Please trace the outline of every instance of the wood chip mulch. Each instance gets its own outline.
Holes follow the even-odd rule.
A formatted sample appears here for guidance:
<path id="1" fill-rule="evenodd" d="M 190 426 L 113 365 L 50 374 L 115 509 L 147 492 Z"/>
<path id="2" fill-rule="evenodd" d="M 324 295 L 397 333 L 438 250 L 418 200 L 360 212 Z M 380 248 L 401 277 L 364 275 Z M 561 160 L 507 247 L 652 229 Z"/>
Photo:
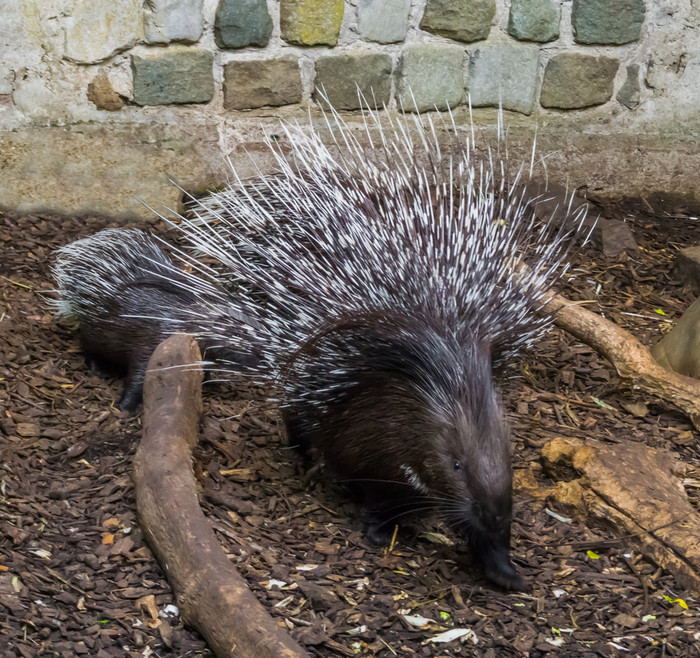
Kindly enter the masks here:
<path id="1" fill-rule="evenodd" d="M 257 390 L 216 382 L 205 386 L 205 411 L 195 470 L 202 487 L 201 500 L 225 550 L 259 599 L 313 656 L 605 656 L 692 656 L 700 654 L 700 600 L 609 530 L 582 526 L 523 497 L 515 496 L 512 555 L 532 585 L 528 593 L 505 593 L 485 584 L 452 531 L 428 520 L 401 527 L 391 548 L 374 547 L 364 539 L 357 511 L 340 484 L 303 469 L 296 454 L 283 443 L 276 414 Z M 107 226 L 104 220 L 0 215 L 0 656 L 211 656 L 202 639 L 183 626 L 167 582 L 143 540 L 135 517 L 131 462 L 140 431 L 140 417 L 123 418 L 114 407 L 121 382 L 101 380 L 86 369 L 74 334 L 54 322 L 46 302 L 50 286 L 50 254 L 54 248 Z M 686 464 L 686 488 L 695 506 L 700 498 L 700 450 L 697 434 L 683 415 L 618 389 L 615 373 L 603 359 L 568 336 L 554 330 L 514 368 L 519 377 L 505 382 L 503 391 L 516 444 L 515 469 L 539 463 L 539 449 L 548 438 L 565 435 L 609 441 L 636 441 L 673 450 Z M 693 300 L 670 272 L 676 249 L 700 242 L 700 225 L 685 218 L 673 219 L 630 204 L 605 208 L 607 217 L 628 220 L 641 249 L 628 257 L 608 262 L 593 245 L 579 255 L 563 293 L 571 298 L 596 300 L 590 305 L 652 345 Z"/>

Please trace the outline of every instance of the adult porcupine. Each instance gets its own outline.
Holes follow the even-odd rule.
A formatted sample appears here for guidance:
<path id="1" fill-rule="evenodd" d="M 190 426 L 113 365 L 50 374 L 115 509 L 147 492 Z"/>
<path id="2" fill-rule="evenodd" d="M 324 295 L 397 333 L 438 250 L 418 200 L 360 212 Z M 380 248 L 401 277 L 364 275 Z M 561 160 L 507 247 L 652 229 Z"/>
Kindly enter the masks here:
<path id="1" fill-rule="evenodd" d="M 139 229 L 107 229 L 92 236 L 74 242 L 58 250 L 53 268 L 59 298 L 55 303 L 57 315 L 79 329 L 82 348 L 87 360 L 101 373 L 122 375 L 127 378 L 118 408 L 132 413 L 141 402 L 144 377 L 148 361 L 156 346 L 169 335 L 178 331 L 197 335 L 205 356 L 249 364 L 252 357 L 216 345 L 206 336 L 198 336 L 199 321 L 204 318 L 209 332 L 222 314 L 228 318 L 237 314 L 229 295 L 209 277 L 196 277 L 177 268 L 152 237 Z M 199 264 L 199 270 L 210 275 L 203 266 Z"/>
<path id="2" fill-rule="evenodd" d="M 512 476 L 509 435 L 491 370 L 535 340 L 550 322 L 538 314 L 544 294 L 566 268 L 567 229 L 535 221 L 532 202 L 518 174 L 509 181 L 505 165 L 492 154 L 481 160 L 473 149 L 473 137 L 442 149 L 433 124 L 416 115 L 417 143 L 402 118 L 385 129 L 371 112 L 361 131 L 366 148 L 335 113 L 327 122 L 332 145 L 328 148 L 317 133 L 286 125 L 283 139 L 288 155 L 271 144 L 280 172 L 252 183 L 237 182 L 200 205 L 195 218 L 178 223 L 193 250 L 217 262 L 217 277 L 237 281 L 235 308 L 242 312 L 196 318 L 193 330 L 214 344 L 245 353 L 254 346 L 261 358 L 247 372 L 264 381 L 283 381 L 279 394 L 291 443 L 318 451 L 335 473 L 353 487 L 365 506 L 369 536 L 377 538 L 391 529 L 393 521 L 406 514 L 433 509 L 464 532 L 488 579 L 509 589 L 523 584 L 509 557 Z"/>
<path id="3" fill-rule="evenodd" d="M 390 531 L 397 517 L 433 508 L 465 534 L 488 579 L 509 589 L 524 583 L 509 559 L 512 479 L 510 437 L 491 372 L 536 339 L 551 321 L 539 313 L 545 293 L 567 268 L 566 256 L 572 235 L 583 226 L 583 216 L 568 224 L 538 223 L 520 170 L 509 180 L 506 165 L 490 152 L 481 160 L 474 151 L 473 134 L 457 145 L 454 124 L 447 127 L 451 143 L 442 147 L 432 122 L 416 115 L 413 140 L 407 121 L 401 118 L 385 127 L 371 111 L 360 128 L 362 143 L 335 112 L 325 121 L 329 140 L 295 126 L 284 127 L 283 150 L 271 144 L 280 171 L 253 183 L 237 182 L 201 204 L 194 217 L 179 226 L 194 249 L 219 262 L 222 275 L 244 282 L 246 293 L 239 301 L 247 317 L 256 318 L 255 340 L 263 348 L 259 374 L 281 373 L 283 415 L 291 443 L 318 451 L 337 476 L 350 483 L 364 504 L 369 534 L 375 538 Z M 235 322 L 222 333 L 213 331 L 210 338 L 243 349 L 250 339 Z"/>

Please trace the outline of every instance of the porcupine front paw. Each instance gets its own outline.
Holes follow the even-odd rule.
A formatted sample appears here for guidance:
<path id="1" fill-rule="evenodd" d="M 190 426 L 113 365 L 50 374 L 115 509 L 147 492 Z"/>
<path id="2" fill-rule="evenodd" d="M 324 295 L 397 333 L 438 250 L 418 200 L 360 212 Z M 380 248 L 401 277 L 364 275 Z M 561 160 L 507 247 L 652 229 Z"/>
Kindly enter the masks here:
<path id="1" fill-rule="evenodd" d="M 525 578 L 518 572 L 510 558 L 507 550 L 497 548 L 488 553 L 478 556 L 485 578 L 490 582 L 506 590 L 517 591 L 523 591 L 529 588 L 528 584 Z"/>
<path id="2" fill-rule="evenodd" d="M 395 525 L 390 519 L 387 519 L 386 515 L 378 511 L 365 508 L 362 513 L 362 519 L 364 526 L 364 533 L 370 543 L 376 546 L 383 546 L 388 544 L 391 540 Z"/>

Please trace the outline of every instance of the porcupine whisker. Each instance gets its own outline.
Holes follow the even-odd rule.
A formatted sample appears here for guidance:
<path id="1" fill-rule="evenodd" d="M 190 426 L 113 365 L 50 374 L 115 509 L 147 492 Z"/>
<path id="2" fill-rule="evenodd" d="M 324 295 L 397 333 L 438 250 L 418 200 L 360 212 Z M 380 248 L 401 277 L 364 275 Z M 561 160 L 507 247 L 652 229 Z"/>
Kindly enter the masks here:
<path id="1" fill-rule="evenodd" d="M 392 523 L 404 517 L 418 515 L 425 512 L 430 513 L 434 512 L 434 507 L 430 506 L 423 506 L 421 507 L 417 507 L 409 508 L 388 518 L 382 518 L 381 522 L 376 523 L 376 528 L 383 528 Z"/>

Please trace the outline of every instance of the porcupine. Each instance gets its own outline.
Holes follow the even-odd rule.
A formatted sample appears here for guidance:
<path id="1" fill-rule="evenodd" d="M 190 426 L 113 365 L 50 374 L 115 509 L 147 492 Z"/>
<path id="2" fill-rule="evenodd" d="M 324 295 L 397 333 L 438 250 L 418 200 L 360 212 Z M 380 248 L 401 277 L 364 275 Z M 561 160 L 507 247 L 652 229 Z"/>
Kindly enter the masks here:
<path id="1" fill-rule="evenodd" d="M 141 402 L 144 378 L 149 358 L 159 342 L 176 332 L 197 334 L 197 321 L 205 316 L 209 331 L 218 317 L 237 315 L 230 295 L 214 282 L 210 272 L 199 263 L 198 270 L 210 276 L 195 276 L 177 268 L 172 261 L 149 234 L 139 229 L 106 229 L 92 236 L 75 241 L 57 251 L 53 271 L 59 297 L 55 304 L 58 317 L 78 327 L 82 349 L 88 363 L 101 375 L 117 374 L 126 378 L 122 395 L 117 407 L 126 412 L 134 412 Z M 255 356 L 218 346 L 204 336 L 197 336 L 205 357 L 223 357 L 228 362 L 250 364 Z"/>
<path id="2" fill-rule="evenodd" d="M 253 332 L 263 349 L 258 370 L 262 378 L 279 375 L 282 415 L 291 444 L 318 452 L 332 472 L 351 487 L 363 505 L 368 535 L 376 541 L 386 537 L 399 517 L 433 509 L 464 534 L 487 579 L 506 588 L 521 588 L 524 582 L 509 558 L 512 496 L 511 440 L 493 374 L 539 337 L 552 320 L 541 313 L 545 294 L 568 268 L 567 255 L 573 239 L 583 228 L 583 209 L 572 222 L 538 222 L 524 179 L 532 175 L 535 159 L 508 178 L 508 166 L 490 151 L 482 159 L 475 152 L 473 131 L 459 144 L 454 136 L 444 148 L 430 119 L 415 114 L 415 142 L 406 118 L 383 124 L 377 112 L 367 112 L 361 131 L 366 147 L 332 108 L 325 125 L 331 141 L 324 143 L 319 131 L 284 125 L 285 156 L 277 141 L 269 143 L 280 171 L 249 184 L 238 180 L 203 203 L 179 226 L 191 247 L 217 261 L 223 275 L 244 283 L 249 293 L 241 302 L 246 316 L 255 318 L 259 329 Z M 246 345 L 235 322 L 224 333 L 212 333 L 214 341 Z M 457 128 L 450 122 L 446 132 L 456 136 Z"/>
<path id="3" fill-rule="evenodd" d="M 261 357 L 247 372 L 265 382 L 281 382 L 278 393 L 290 443 L 319 454 L 339 479 L 349 483 L 364 507 L 368 535 L 375 541 L 385 536 L 399 517 L 433 509 L 464 534 L 487 579 L 506 588 L 521 588 L 524 582 L 509 558 L 512 495 L 511 440 L 492 372 L 539 336 L 550 320 L 537 313 L 547 290 L 566 268 L 567 230 L 547 222 L 538 226 L 520 172 L 509 180 L 502 163 L 492 156 L 480 160 L 473 148 L 473 136 L 443 151 L 433 123 L 416 114 L 417 144 L 403 118 L 383 128 L 376 113 L 368 113 L 363 132 L 370 146 L 365 148 L 335 112 L 326 122 L 333 143 L 328 148 L 318 133 L 287 125 L 282 128 L 290 150 L 286 156 L 271 143 L 280 172 L 252 183 L 236 182 L 199 205 L 194 217 L 177 224 L 193 250 L 217 262 L 218 276 L 241 283 L 235 305 L 242 313 L 197 320 L 197 333 L 215 344 L 245 352 L 256 345 Z"/>

